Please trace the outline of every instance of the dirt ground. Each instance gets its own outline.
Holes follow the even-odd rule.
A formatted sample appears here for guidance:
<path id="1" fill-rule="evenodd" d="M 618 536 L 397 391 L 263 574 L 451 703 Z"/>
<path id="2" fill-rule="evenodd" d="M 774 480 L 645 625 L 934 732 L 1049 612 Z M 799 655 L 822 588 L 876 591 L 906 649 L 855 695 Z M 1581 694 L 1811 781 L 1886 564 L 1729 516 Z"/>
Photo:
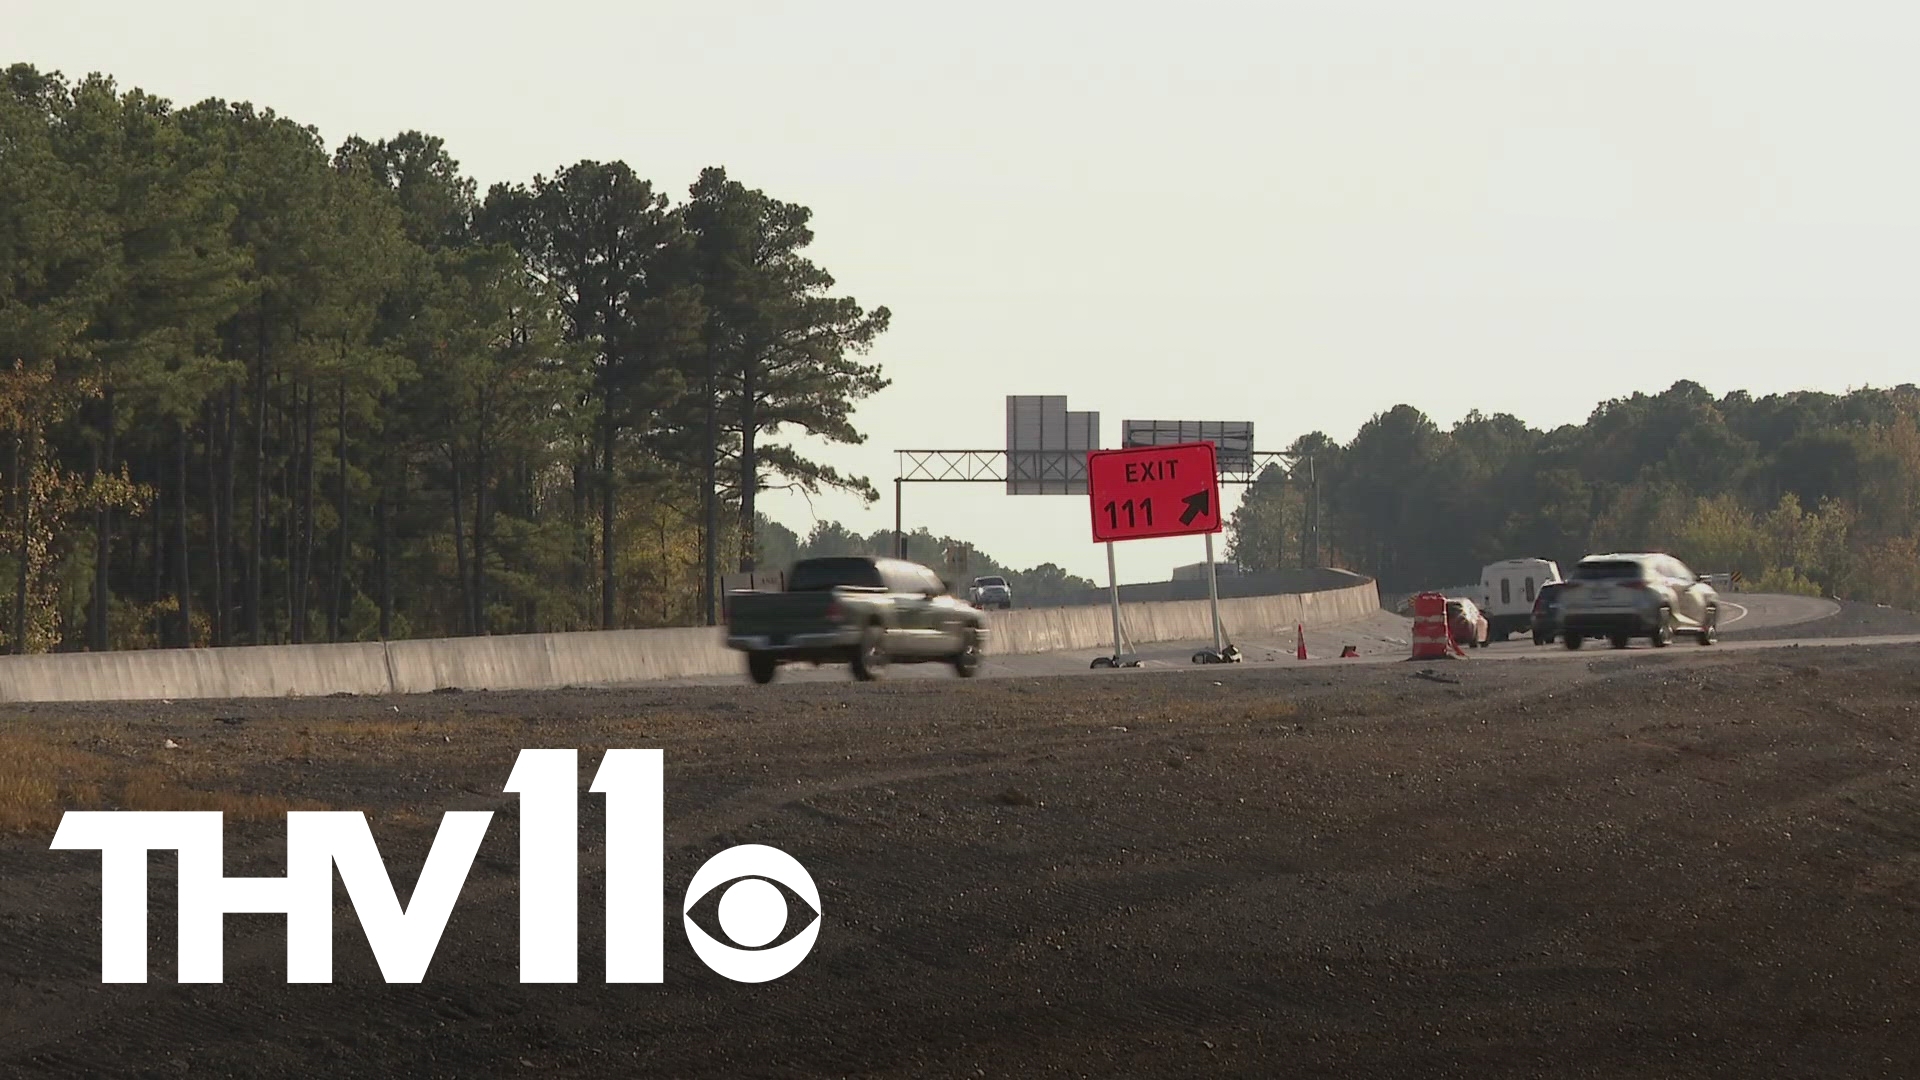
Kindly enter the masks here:
<path id="1" fill-rule="evenodd" d="M 0 1074 L 24 1076 L 854 1076 L 1831 1077 L 1920 1075 L 1920 795 L 1915 776 L 1920 647 L 1634 652 L 1559 663 L 1210 668 L 1079 678 L 810 683 L 280 702 L 11 708 L 0 713 L 0 958 Z M 283 916 L 228 916 L 225 984 L 174 984 L 173 856 L 152 858 L 150 984 L 99 983 L 99 855 L 47 850 L 59 808 L 228 809 L 227 873 L 283 874 L 285 808 L 364 809 L 404 896 L 443 810 L 498 810 L 424 983 L 385 985 L 340 889 L 332 985 L 286 985 Z M 665 984 L 605 986 L 601 978 L 600 797 L 582 797 L 581 983 L 569 987 L 517 983 L 516 802 L 499 793 L 520 747 L 579 747 L 585 789 L 603 747 L 663 747 L 666 757 L 668 929 Z M 744 841 L 776 845 L 806 864 L 823 894 L 819 944 L 797 971 L 767 985 L 733 984 L 701 966 L 676 922 L 683 889 L 702 860 Z"/>

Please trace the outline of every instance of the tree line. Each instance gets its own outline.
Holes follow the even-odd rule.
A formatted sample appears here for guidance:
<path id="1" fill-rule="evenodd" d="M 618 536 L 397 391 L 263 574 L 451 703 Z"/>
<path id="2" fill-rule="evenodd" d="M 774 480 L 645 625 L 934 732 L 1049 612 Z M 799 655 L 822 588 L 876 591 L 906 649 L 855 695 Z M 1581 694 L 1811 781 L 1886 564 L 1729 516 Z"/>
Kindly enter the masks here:
<path id="1" fill-rule="evenodd" d="M 0 75 L 0 573 L 11 586 L 0 632 L 8 652 L 347 640 L 699 623 L 712 618 L 718 572 L 753 567 L 761 547 L 756 493 L 773 488 L 839 489 L 878 499 L 869 481 L 808 460 L 783 432 L 858 444 L 852 408 L 889 384 L 866 356 L 891 315 L 836 293 L 833 276 L 808 258 L 811 212 L 707 168 L 677 201 L 622 161 L 587 161 L 481 192 L 438 138 L 416 131 L 328 147 L 314 128 L 248 103 L 212 99 L 184 108 L 98 74 L 76 81 L 20 63 Z"/>
<path id="2" fill-rule="evenodd" d="M 1738 391 L 1719 397 L 1684 379 L 1658 395 L 1639 393 L 1603 402 L 1584 423 L 1539 431 L 1510 415 L 1470 414 L 1447 430 L 1404 403 L 1373 417 L 1343 446 L 1318 431 L 1295 440 L 1291 467 L 1271 467 L 1253 483 L 1231 522 L 1229 557 L 1256 570 L 1302 564 L 1311 534 L 1309 468 L 1317 478 L 1325 561 L 1375 575 L 1385 589 L 1402 590 L 1478 580 L 1478 568 L 1503 558 L 1537 555 L 1568 565 L 1589 553 L 1666 550 L 1701 572 L 1741 571 L 1750 589 L 1844 596 L 1920 608 L 1920 390 L 1911 385 L 1834 394 L 1806 391 L 1758 397 Z"/>
<path id="3" fill-rule="evenodd" d="M 889 528 L 862 535 L 835 521 L 820 521 L 804 537 L 776 522 L 762 520 L 760 531 L 760 563 L 770 569 L 785 569 L 801 558 L 857 555 L 879 557 L 902 557 L 934 569 L 963 598 L 974 576 L 1004 576 L 1018 604 L 1082 596 L 1096 584 L 1050 562 L 1022 570 L 1007 566 L 970 543 L 950 536 L 936 535 L 924 527 L 905 532 L 903 549 L 898 545 L 896 533 Z"/>

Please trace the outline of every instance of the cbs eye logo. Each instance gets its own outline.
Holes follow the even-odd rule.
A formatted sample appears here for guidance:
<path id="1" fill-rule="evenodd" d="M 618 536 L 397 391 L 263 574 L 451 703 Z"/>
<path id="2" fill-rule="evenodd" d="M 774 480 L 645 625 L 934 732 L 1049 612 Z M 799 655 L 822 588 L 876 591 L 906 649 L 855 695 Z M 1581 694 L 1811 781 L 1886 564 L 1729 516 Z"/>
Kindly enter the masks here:
<path id="1" fill-rule="evenodd" d="M 683 923 L 691 947 L 711 970 L 734 981 L 754 983 L 775 980 L 796 968 L 811 951 L 821 928 L 820 896 L 811 876 L 797 860 L 775 847 L 749 844 L 728 848 L 707 861 L 689 883 L 683 908 Z M 715 925 L 711 931 L 700 925 L 701 918 Z"/>

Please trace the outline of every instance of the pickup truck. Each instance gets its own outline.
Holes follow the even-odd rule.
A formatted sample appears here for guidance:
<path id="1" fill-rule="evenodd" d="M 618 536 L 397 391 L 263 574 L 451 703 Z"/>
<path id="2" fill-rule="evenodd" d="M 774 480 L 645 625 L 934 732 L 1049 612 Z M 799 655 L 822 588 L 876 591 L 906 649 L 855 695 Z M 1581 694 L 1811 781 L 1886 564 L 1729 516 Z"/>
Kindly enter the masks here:
<path id="1" fill-rule="evenodd" d="M 781 665 L 794 662 L 849 663 L 856 680 L 875 680 L 889 663 L 947 662 L 964 678 L 978 671 L 988 631 L 983 611 L 951 595 L 949 586 L 930 569 L 909 561 L 868 557 L 831 557 L 800 560 L 787 575 L 784 592 L 740 592 L 729 597 L 726 645 L 746 653 L 748 672 L 755 683 L 770 683 Z"/>
<path id="2" fill-rule="evenodd" d="M 993 607 L 1010 609 L 1013 603 L 1010 588 L 1005 578 L 1000 576 L 982 576 L 974 579 L 969 591 L 969 602 L 983 609 Z"/>

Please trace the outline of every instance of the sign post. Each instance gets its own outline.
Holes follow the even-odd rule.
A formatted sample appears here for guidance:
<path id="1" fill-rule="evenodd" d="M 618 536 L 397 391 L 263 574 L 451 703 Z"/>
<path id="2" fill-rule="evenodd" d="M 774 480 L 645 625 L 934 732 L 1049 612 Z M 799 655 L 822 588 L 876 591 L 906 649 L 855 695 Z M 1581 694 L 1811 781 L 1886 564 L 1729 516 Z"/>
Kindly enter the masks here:
<path id="1" fill-rule="evenodd" d="M 1114 609 L 1115 655 L 1104 666 L 1122 666 L 1117 583 L 1113 573 L 1112 542 L 1202 534 L 1206 537 L 1210 603 L 1214 629 L 1212 650 L 1195 653 L 1195 662 L 1237 662 L 1240 652 L 1225 641 L 1219 614 L 1212 535 L 1223 530 L 1214 443 L 1198 442 L 1088 452 L 1087 469 L 1093 540 L 1109 544 L 1110 587 Z"/>
<path id="2" fill-rule="evenodd" d="M 1207 574 L 1213 633 L 1213 650 L 1215 654 L 1221 654 L 1223 647 L 1223 630 L 1219 614 L 1219 604 L 1213 534 L 1208 532 L 1205 537 L 1207 564 Z"/>
<path id="3" fill-rule="evenodd" d="M 1106 542 L 1114 651 L 1111 657 L 1097 657 L 1091 662 L 1090 667 L 1138 667 L 1139 662 L 1132 652 L 1129 642 L 1124 642 L 1116 572 L 1113 541 Z"/>

